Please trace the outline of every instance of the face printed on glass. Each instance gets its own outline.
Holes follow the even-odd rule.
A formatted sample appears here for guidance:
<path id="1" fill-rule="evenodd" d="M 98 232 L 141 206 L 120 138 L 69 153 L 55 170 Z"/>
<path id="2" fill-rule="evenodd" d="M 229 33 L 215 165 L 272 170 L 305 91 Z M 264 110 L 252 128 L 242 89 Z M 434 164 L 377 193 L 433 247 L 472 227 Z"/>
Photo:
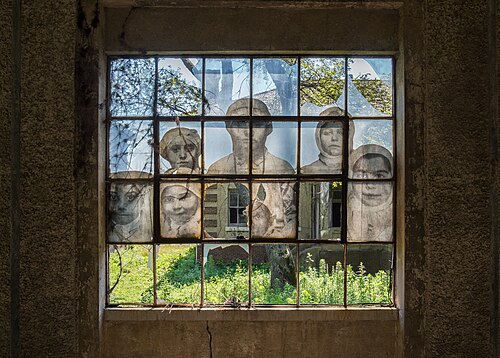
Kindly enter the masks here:
<path id="1" fill-rule="evenodd" d="M 382 155 L 374 154 L 367 154 L 362 157 L 354 164 L 353 171 L 353 177 L 356 179 L 387 179 L 391 177 L 392 172 L 389 160 Z M 354 185 L 353 190 L 355 195 L 360 198 L 363 204 L 372 207 L 380 205 L 386 202 L 392 194 L 392 187 L 391 183 L 383 182 L 368 182 L 357 185 Z"/>
<path id="2" fill-rule="evenodd" d="M 323 151 L 330 156 L 338 156 L 342 154 L 342 126 L 338 123 L 331 122 L 321 127 L 320 132 L 320 144 Z"/>
<path id="3" fill-rule="evenodd" d="M 132 222 L 139 217 L 140 211 L 144 201 L 142 200 L 144 188 L 142 185 L 132 184 L 119 184 L 115 183 L 111 185 L 109 205 L 110 216 L 114 223 L 121 225 L 126 225 Z"/>
<path id="4" fill-rule="evenodd" d="M 273 218 L 270 211 L 264 203 L 258 202 L 253 202 L 252 219 L 252 232 L 253 236 L 259 237 L 263 237 L 272 224 Z"/>
<path id="5" fill-rule="evenodd" d="M 182 185 L 173 185 L 165 188 L 161 194 L 161 198 L 163 215 L 170 218 L 171 221 L 175 223 L 184 223 L 189 221 L 195 214 L 199 207 L 199 199 L 197 195 Z"/>
<path id="6" fill-rule="evenodd" d="M 166 155 L 168 160 L 173 168 L 188 168 L 193 169 L 198 166 L 196 162 L 199 156 L 198 149 L 194 144 L 186 140 L 181 137 L 176 137 L 171 141 L 167 147 L 166 151 Z"/>

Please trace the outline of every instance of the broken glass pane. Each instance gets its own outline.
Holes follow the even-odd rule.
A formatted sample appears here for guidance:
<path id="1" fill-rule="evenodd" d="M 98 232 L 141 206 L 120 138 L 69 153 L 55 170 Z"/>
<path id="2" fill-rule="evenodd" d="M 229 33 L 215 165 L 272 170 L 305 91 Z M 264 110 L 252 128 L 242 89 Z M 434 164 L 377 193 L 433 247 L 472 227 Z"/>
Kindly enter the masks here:
<path id="1" fill-rule="evenodd" d="M 110 109 L 111 115 L 115 117 L 126 116 L 152 116 L 153 112 L 155 73 L 155 61 L 152 57 L 148 59 L 115 59 L 111 61 L 110 67 L 110 86 L 111 96 Z"/>
<path id="2" fill-rule="evenodd" d="M 160 203 L 161 215 L 160 220 L 161 232 L 161 236 L 167 238 L 199 238 L 201 234 L 201 184 L 191 181 L 168 181 L 160 184 Z"/>
<path id="3" fill-rule="evenodd" d="M 299 253 L 300 271 L 299 275 L 300 287 L 300 304 L 319 304 L 342 305 L 344 301 L 344 271 L 343 267 L 344 257 L 344 246 L 335 244 L 301 244 Z"/>
<path id="4" fill-rule="evenodd" d="M 352 138 L 352 142 L 349 143 L 351 152 L 361 146 L 366 145 L 375 144 L 384 148 L 391 153 L 385 155 L 392 158 L 393 148 L 393 122 L 390 120 L 352 120 L 350 122 L 349 133 Z M 349 162 L 353 163 L 352 160 Z"/>
<path id="5" fill-rule="evenodd" d="M 353 242 L 361 242 L 376 241 L 389 242 L 393 240 L 393 182 L 387 182 L 367 181 L 365 182 L 350 182 L 348 188 L 348 200 L 347 204 L 348 212 L 347 222 L 348 226 L 347 231 L 347 240 Z"/>
<path id="6" fill-rule="evenodd" d="M 258 120 L 254 120 L 252 124 L 253 160 L 253 166 L 252 170 L 253 174 L 294 174 L 296 167 L 297 127 L 297 123 L 287 122 L 275 122 Z"/>
<path id="7" fill-rule="evenodd" d="M 109 141 L 109 168 L 112 173 L 127 171 L 138 171 L 151 173 L 153 169 L 153 122 L 148 120 L 117 120 L 111 122 L 110 126 Z"/>
<path id="8" fill-rule="evenodd" d="M 157 270 L 157 280 L 156 284 L 157 294 L 157 304 L 161 305 L 180 304 L 188 304 L 199 305 L 201 297 L 201 245 L 182 245 L 171 244 L 167 245 L 157 245 L 157 256 L 156 260 Z"/>
<path id="9" fill-rule="evenodd" d="M 187 122 L 183 121 L 179 126 L 174 122 L 160 122 L 160 173 L 171 174 L 200 174 L 201 152 L 201 126 L 199 122 Z"/>
<path id="10" fill-rule="evenodd" d="M 248 222 L 247 213 L 249 202 L 249 191 L 248 184 L 243 182 L 222 182 L 218 183 L 206 183 L 205 188 L 204 215 L 204 235 L 206 239 L 244 239 L 248 238 Z"/>
<path id="11" fill-rule="evenodd" d="M 257 238 L 294 238 L 296 231 L 296 196 L 297 184 L 293 182 L 278 181 L 258 182 L 252 182 L 252 237 Z"/>
<path id="12" fill-rule="evenodd" d="M 252 245 L 252 272 L 251 276 L 252 284 L 252 303 L 257 304 L 296 304 L 296 249 L 297 245 L 285 244 L 262 244 L 260 245 Z"/>
<path id="13" fill-rule="evenodd" d="M 343 124 L 339 121 L 330 120 L 322 122 L 302 122 L 301 127 L 301 174 L 342 174 L 343 132 Z"/>
<path id="14" fill-rule="evenodd" d="M 224 58 L 212 58 L 206 60 L 205 77 L 205 95 L 207 102 L 206 115 L 229 116 L 246 116 L 250 115 L 249 110 L 250 77 L 250 59 Z"/>
<path id="15" fill-rule="evenodd" d="M 157 102 L 158 114 L 162 116 L 185 116 L 200 115 L 202 106 L 201 84 L 202 76 L 202 60 L 198 58 L 160 58 L 158 62 L 158 97 Z"/>
<path id="16" fill-rule="evenodd" d="M 205 305 L 222 305 L 236 308 L 243 306 L 248 306 L 249 281 L 248 266 L 248 257 L 249 249 L 247 244 L 205 244 L 203 252 L 204 260 L 204 299 Z"/>
<path id="17" fill-rule="evenodd" d="M 298 60 L 295 58 L 268 58 L 266 59 L 255 59 L 253 63 L 253 98 L 255 99 L 252 116 L 293 116 L 297 115 L 297 108 L 298 66 Z"/>
<path id="18" fill-rule="evenodd" d="M 386 304 L 392 304 L 392 274 L 393 270 L 392 255 L 392 245 L 382 245 L 367 244 L 363 245 L 349 245 L 347 251 L 347 260 L 348 264 L 347 273 L 347 304 L 367 304 L 371 303 Z"/>
<path id="19" fill-rule="evenodd" d="M 344 58 L 301 58 L 300 93 L 301 116 L 312 116 L 323 115 L 328 108 L 336 107 L 343 110 L 345 106 L 345 101 L 339 101 L 340 96 L 345 92 L 345 62 Z"/>
<path id="20" fill-rule="evenodd" d="M 300 202 L 299 209 L 299 239 L 312 240 L 340 240 L 341 235 L 342 209 L 341 201 L 342 197 L 342 182 L 302 182 L 300 185 L 300 193 L 299 198 Z"/>
<path id="21" fill-rule="evenodd" d="M 393 104 L 393 84 L 392 59 L 388 58 L 355 58 L 348 61 L 348 111 L 351 116 L 391 116 Z M 340 100 L 344 100 L 342 95 Z"/>
<path id="22" fill-rule="evenodd" d="M 152 240 L 152 185 L 147 183 L 133 181 L 135 182 L 114 182 L 110 184 L 108 207 L 108 242 L 115 243 L 130 243 L 148 242 Z M 127 179 L 144 179 L 150 176 L 148 173 L 135 172 L 121 172 L 112 175 L 112 178 Z"/>
<path id="23" fill-rule="evenodd" d="M 249 126 L 247 121 L 235 121 L 217 122 L 205 122 L 205 139 L 204 143 L 205 149 L 205 169 L 208 175 L 227 174 L 249 174 L 248 162 L 249 156 Z"/>
<path id="24" fill-rule="evenodd" d="M 153 246 L 149 245 L 108 245 L 108 302 L 111 304 L 124 304 L 128 303 L 147 304 L 153 304 L 154 297 L 153 290 Z"/>

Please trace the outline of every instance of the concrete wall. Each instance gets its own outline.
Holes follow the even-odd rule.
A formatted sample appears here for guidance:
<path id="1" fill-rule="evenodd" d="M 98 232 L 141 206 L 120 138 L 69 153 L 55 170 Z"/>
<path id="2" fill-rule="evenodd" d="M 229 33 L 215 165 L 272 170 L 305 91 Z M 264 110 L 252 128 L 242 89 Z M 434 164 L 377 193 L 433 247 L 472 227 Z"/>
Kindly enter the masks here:
<path id="1" fill-rule="evenodd" d="M 94 1 L 43 1 L 22 2 L 20 19 L 13 16 L 10 2 L 0 4 L 0 101 L 1 105 L 0 138 L 0 260 L 0 355 L 9 356 L 10 345 L 24 356 L 97 356 L 101 342 L 103 356 L 177 355 L 209 356 L 212 343 L 212 356 L 393 356 L 398 355 L 440 357 L 489 357 L 495 353 L 494 287 L 498 285 L 493 274 L 492 245 L 499 236 L 491 236 L 493 204 L 491 166 L 491 153 L 499 149 L 491 147 L 490 130 L 495 119 L 491 103 L 499 94 L 491 91 L 493 45 L 488 35 L 488 0 L 467 1 L 405 0 L 399 10 L 399 46 L 404 64 L 404 99 L 405 167 L 400 166 L 405 196 L 403 205 L 405 241 L 397 247 L 406 266 L 400 274 L 400 321 L 379 319 L 347 320 L 343 319 L 278 321 L 182 320 L 101 319 L 99 308 L 99 220 L 96 209 L 98 201 L 98 161 L 97 80 L 99 15 Z M 11 151 L 17 144 L 21 147 L 20 197 L 10 193 Z M 20 72 L 12 71 L 11 38 L 16 20 L 20 20 L 21 50 Z M 19 233 L 12 237 L 10 207 L 18 202 L 20 206 Z M 363 9 L 398 8 L 398 3 L 363 2 Z M 21 264 L 11 283 L 10 248 Z M 16 115 L 20 115 L 21 137 L 9 136 L 12 121 L 16 122 Z M 20 90 L 20 111 L 11 106 L 11 93 Z M 10 304 L 10 294 L 20 292 L 20 307 Z M 276 6 L 299 7 L 303 2 L 275 2 Z M 339 2 L 324 2 L 322 7 L 331 9 L 344 6 Z M 19 329 L 10 326 L 11 314 L 20 318 Z M 139 37 L 126 37 L 130 44 L 139 43 Z M 198 6 L 202 2 L 186 1 L 189 6 Z M 168 30 L 168 25 L 157 21 L 159 27 Z M 12 80 L 20 74 L 21 84 Z M 262 8 L 269 2 L 256 1 Z M 115 51 L 123 50 L 118 40 Z M 339 40 L 349 43 L 347 34 Z M 373 32 L 379 27 L 374 19 Z"/>

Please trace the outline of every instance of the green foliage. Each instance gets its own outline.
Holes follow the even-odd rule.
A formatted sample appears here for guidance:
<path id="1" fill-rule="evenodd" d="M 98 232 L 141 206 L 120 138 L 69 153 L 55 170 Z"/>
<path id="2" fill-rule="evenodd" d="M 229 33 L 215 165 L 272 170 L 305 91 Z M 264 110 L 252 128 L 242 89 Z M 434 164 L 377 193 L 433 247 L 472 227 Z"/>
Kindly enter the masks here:
<path id="1" fill-rule="evenodd" d="M 344 74 L 344 59 L 328 58 L 309 59 L 305 58 L 301 63 L 301 105 L 308 102 L 320 107 L 330 105 L 336 102 L 343 91 L 345 85 Z"/>
<path id="2" fill-rule="evenodd" d="M 385 114 L 391 115 L 392 110 L 392 97 L 391 88 L 385 84 L 382 80 L 378 79 L 368 79 L 368 74 L 364 74 L 352 80 L 354 84 L 359 91 L 368 101 L 375 109 Z"/>

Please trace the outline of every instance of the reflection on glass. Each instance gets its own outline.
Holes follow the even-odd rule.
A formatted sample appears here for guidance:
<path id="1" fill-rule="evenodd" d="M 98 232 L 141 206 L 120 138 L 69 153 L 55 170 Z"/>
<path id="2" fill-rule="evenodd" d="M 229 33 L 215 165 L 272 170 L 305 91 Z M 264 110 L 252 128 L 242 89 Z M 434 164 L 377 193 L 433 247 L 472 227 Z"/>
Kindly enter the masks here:
<path id="1" fill-rule="evenodd" d="M 300 185 L 300 193 L 299 197 L 300 201 L 299 210 L 299 239 L 303 239 L 308 240 L 312 239 L 317 240 L 340 240 L 341 233 L 342 213 L 341 199 L 342 197 L 342 189 L 341 182 L 302 182 Z"/>
<path id="2" fill-rule="evenodd" d="M 300 96 L 301 116 L 314 116 L 319 115 L 327 108 L 333 106 L 337 106 L 343 109 L 346 101 L 339 101 L 340 96 L 345 92 L 345 62 L 344 58 L 301 58 L 301 72 L 300 76 L 301 86 Z"/>
<path id="3" fill-rule="evenodd" d="M 393 182 L 381 182 L 371 181 L 369 182 L 353 182 L 349 183 L 348 198 L 348 213 L 347 222 L 348 220 L 347 235 L 348 241 L 357 242 L 380 241 L 388 242 L 393 240 L 393 224 L 392 220 L 393 214 L 392 206 L 393 198 Z"/>
<path id="4" fill-rule="evenodd" d="M 201 264 L 200 260 L 197 256 L 197 251 L 201 250 L 201 245 L 180 245 L 170 244 L 168 245 L 157 245 L 157 256 L 156 260 L 157 274 L 157 280 L 156 284 L 158 304 L 199 304 L 201 296 Z"/>
<path id="5" fill-rule="evenodd" d="M 266 59 L 255 59 L 253 63 L 253 98 L 263 101 L 272 116 L 293 116 L 297 115 L 297 98 L 298 66 L 296 58 L 268 58 Z M 258 116 L 265 115 L 255 106 L 253 115 Z"/>
<path id="6" fill-rule="evenodd" d="M 344 257 L 344 250 L 343 245 L 327 244 L 301 244 L 299 253 L 300 271 L 299 275 L 300 287 L 300 304 L 320 304 L 339 305 L 343 304 L 344 296 L 344 271 L 343 267 Z"/>
<path id="7" fill-rule="evenodd" d="M 149 245 L 108 245 L 108 300 L 110 304 L 130 303 L 153 304 L 153 273 L 152 269 L 153 257 L 153 247 Z"/>
<path id="8" fill-rule="evenodd" d="M 256 120 L 252 123 L 253 163 L 252 173 L 257 174 L 295 174 L 296 164 L 297 123 L 288 122 L 276 122 Z"/>
<path id="9" fill-rule="evenodd" d="M 353 116 L 390 116 L 392 113 L 393 99 L 392 92 L 393 90 L 392 59 L 388 58 L 358 58 L 354 59 L 349 59 L 348 68 L 348 112 Z"/>
<path id="10" fill-rule="evenodd" d="M 199 238 L 201 234 L 201 184 L 188 181 L 178 182 L 165 182 L 160 185 L 161 223 L 161 233 L 162 237 L 171 238 Z"/>
<path id="11" fill-rule="evenodd" d="M 200 135 L 201 131 L 200 124 L 195 122 L 183 122 L 180 127 L 173 123 L 162 122 L 160 125 L 160 156 L 161 154 L 160 163 L 161 167 L 160 172 L 167 174 L 180 174 L 179 170 L 187 169 L 189 173 L 200 173 L 201 141 Z"/>
<path id="12" fill-rule="evenodd" d="M 254 182 L 252 185 L 252 236 L 255 238 L 294 238 L 296 230 L 296 184 L 292 182 Z"/>
<path id="13" fill-rule="evenodd" d="M 109 166 L 110 172 L 135 171 L 152 172 L 153 164 L 153 126 L 152 121 L 140 120 L 141 121 L 121 120 L 119 121 L 112 121 L 110 125 L 109 142 Z"/>
<path id="14" fill-rule="evenodd" d="M 249 279 L 248 274 L 248 256 L 249 250 L 248 245 L 244 244 L 206 244 L 203 251 L 204 261 L 204 301 L 206 305 L 215 304 L 233 307 L 248 306 L 248 298 L 249 288 L 248 283 Z"/>
<path id="15" fill-rule="evenodd" d="M 124 182 L 122 183 L 114 182 L 110 184 L 108 207 L 109 212 L 108 219 L 108 242 L 117 243 L 124 243 L 129 242 L 133 243 L 144 242 L 148 242 L 152 240 L 152 187 L 150 184 L 138 182 Z M 120 172 L 112 175 L 112 178 L 146 179 L 150 176 L 148 173 L 138 172 Z"/>
<path id="16" fill-rule="evenodd" d="M 205 122 L 205 168 L 208 168 L 207 173 L 212 175 L 221 174 L 249 174 L 248 162 L 249 156 L 249 126 L 247 121 L 236 121 L 216 122 Z"/>
<path id="17" fill-rule="evenodd" d="M 205 111 L 207 115 L 217 115 L 221 116 L 225 115 L 242 116 L 246 116 L 250 115 L 249 111 L 250 73 L 250 59 L 244 59 L 224 58 L 218 59 L 206 59 L 205 80 L 205 93 L 207 104 Z M 240 109 L 237 113 L 229 113 L 228 108 L 230 104 L 238 100 L 246 103 L 245 107 Z"/>
<path id="18" fill-rule="evenodd" d="M 247 208 L 249 204 L 249 188 L 247 183 L 237 182 L 227 182 L 223 183 L 214 183 L 206 184 L 205 189 L 204 214 L 204 232 L 205 238 L 224 239 L 244 239 L 248 237 L 248 230 Z"/>
<path id="19" fill-rule="evenodd" d="M 392 304 L 392 245 L 380 245 L 367 244 L 363 245 L 349 245 L 347 251 L 347 260 L 348 264 L 347 277 L 347 304 L 366 304 L 371 303 L 388 304 Z"/>
<path id="20" fill-rule="evenodd" d="M 202 63 L 201 59 L 193 58 L 161 58 L 158 63 L 158 98 L 157 100 L 158 114 L 164 116 L 188 116 L 201 114 L 202 97 L 201 93 Z"/>
<path id="21" fill-rule="evenodd" d="M 263 244 L 261 245 L 252 245 L 252 272 L 251 276 L 252 284 L 252 303 L 257 304 L 296 304 L 296 245 L 284 244 Z"/>
<path id="22" fill-rule="evenodd" d="M 363 145 L 372 144 L 376 144 L 385 148 L 392 153 L 393 147 L 393 122 L 390 120 L 354 120 L 350 122 L 350 135 L 353 135 L 353 140 L 350 144 L 350 150 L 355 149 Z"/>
<path id="23" fill-rule="evenodd" d="M 111 94 L 110 111 L 112 116 L 151 116 L 153 112 L 155 73 L 155 63 L 154 59 L 115 59 L 111 61 L 110 76 L 110 88 Z"/>

